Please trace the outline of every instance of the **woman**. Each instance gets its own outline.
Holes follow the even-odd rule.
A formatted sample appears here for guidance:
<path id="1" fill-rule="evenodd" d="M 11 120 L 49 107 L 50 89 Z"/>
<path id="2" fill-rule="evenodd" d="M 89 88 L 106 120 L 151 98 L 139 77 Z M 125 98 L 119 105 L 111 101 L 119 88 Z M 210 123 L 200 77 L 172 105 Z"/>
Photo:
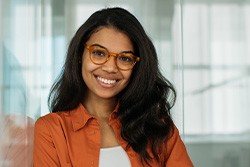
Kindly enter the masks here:
<path id="1" fill-rule="evenodd" d="M 34 153 L 34 166 L 64 166 L 84 167 L 97 166 L 131 166 L 135 167 L 148 166 L 193 167 L 192 163 L 189 158 L 184 145 L 170 116 L 170 110 L 175 100 L 175 91 L 173 87 L 160 73 L 155 49 L 151 41 L 136 18 L 129 12 L 121 8 L 108 8 L 96 12 L 78 29 L 69 46 L 66 61 L 62 72 L 59 78 L 52 88 L 49 98 L 50 105 L 52 113 L 37 119 L 35 126 Z"/>

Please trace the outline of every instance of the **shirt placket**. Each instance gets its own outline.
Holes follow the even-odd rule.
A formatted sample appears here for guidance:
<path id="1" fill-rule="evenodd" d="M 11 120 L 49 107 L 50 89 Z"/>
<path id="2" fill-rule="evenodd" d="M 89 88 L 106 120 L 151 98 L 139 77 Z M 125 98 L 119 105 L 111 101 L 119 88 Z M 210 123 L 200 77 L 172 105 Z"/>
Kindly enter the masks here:
<path id="1" fill-rule="evenodd" d="M 87 133 L 89 146 L 87 152 L 88 150 L 88 155 L 89 155 L 87 159 L 89 167 L 97 167 L 99 166 L 99 162 L 100 146 L 100 140 L 101 142 L 100 135 L 100 129 L 98 123 L 96 119 L 94 119 L 89 122 L 88 129 Z"/>

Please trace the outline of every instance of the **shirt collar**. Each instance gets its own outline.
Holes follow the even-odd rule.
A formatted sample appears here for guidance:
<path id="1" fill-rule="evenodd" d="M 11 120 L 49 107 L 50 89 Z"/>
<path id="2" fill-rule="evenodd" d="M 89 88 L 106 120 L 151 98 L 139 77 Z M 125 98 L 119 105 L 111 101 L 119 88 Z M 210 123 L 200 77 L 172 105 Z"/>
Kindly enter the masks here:
<path id="1" fill-rule="evenodd" d="M 94 118 L 91 114 L 90 115 L 82 104 L 79 104 L 77 108 L 71 111 L 70 112 L 71 118 L 72 120 L 73 130 L 76 131 L 80 129 L 85 126 L 89 119 Z"/>
<path id="2" fill-rule="evenodd" d="M 89 114 L 85 107 L 80 103 L 77 108 L 71 111 L 70 110 L 70 115 L 72 120 L 73 130 L 76 131 L 84 127 L 88 121 L 89 120 L 95 117 L 90 114 Z M 120 103 L 118 103 L 115 108 L 113 112 L 116 113 L 118 112 L 119 104 Z"/>

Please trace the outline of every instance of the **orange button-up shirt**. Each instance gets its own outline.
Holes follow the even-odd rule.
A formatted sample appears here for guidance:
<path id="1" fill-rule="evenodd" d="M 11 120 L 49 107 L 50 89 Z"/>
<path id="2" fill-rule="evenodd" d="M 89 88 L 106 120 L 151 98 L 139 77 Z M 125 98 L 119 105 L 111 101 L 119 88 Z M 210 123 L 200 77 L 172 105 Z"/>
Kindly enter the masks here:
<path id="1" fill-rule="evenodd" d="M 38 119 L 35 124 L 34 135 L 34 167 L 99 167 L 100 141 L 100 130 L 98 122 L 96 118 L 89 114 L 81 103 L 76 109 L 70 111 L 51 113 Z M 188 155 L 185 147 L 179 135 L 179 131 L 175 128 L 173 136 L 168 140 L 167 147 L 168 151 L 167 155 L 167 159 L 166 167 L 193 167 L 192 163 Z M 139 155 L 130 146 L 127 150 L 127 142 L 123 140 L 120 134 L 120 122 L 117 116 L 117 109 L 110 115 L 109 124 L 113 129 L 119 143 L 127 154 L 131 163 L 132 167 L 143 167 Z M 159 166 L 155 160 L 151 162 L 152 167 L 157 167 Z"/>

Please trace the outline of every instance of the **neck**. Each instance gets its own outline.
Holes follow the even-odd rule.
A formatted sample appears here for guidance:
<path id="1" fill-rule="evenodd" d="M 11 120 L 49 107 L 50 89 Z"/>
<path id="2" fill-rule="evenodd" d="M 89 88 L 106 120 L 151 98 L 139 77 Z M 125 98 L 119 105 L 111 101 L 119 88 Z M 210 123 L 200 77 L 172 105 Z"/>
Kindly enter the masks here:
<path id="1" fill-rule="evenodd" d="M 115 108 L 116 104 L 116 100 L 115 98 L 109 99 L 101 99 L 93 97 L 86 97 L 88 98 L 84 98 L 83 103 L 84 106 L 90 114 L 94 116 L 98 119 L 108 119 L 110 115 L 113 111 Z"/>

